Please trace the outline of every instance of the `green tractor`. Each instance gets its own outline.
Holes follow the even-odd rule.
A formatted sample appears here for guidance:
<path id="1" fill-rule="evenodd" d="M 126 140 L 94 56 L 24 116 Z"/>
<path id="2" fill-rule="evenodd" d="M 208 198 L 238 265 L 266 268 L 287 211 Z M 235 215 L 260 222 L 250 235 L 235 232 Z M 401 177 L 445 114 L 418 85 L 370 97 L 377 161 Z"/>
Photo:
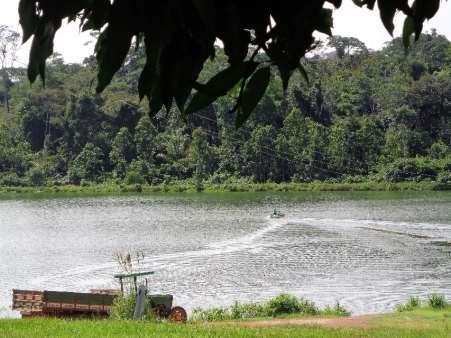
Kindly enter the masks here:
<path id="1" fill-rule="evenodd" d="M 156 316 L 161 319 L 166 319 L 172 322 L 183 323 L 187 322 L 187 312 L 183 307 L 177 306 L 173 306 L 173 295 L 167 294 L 160 294 L 148 295 L 147 278 L 145 278 L 145 284 L 138 285 L 138 278 L 153 274 L 155 272 L 137 272 L 139 273 L 119 274 L 113 276 L 118 279 L 121 287 L 121 293 L 124 293 L 124 280 L 130 279 L 136 294 L 136 303 L 134 313 L 134 319 L 141 319 L 144 314 L 144 307 L 145 299 L 147 298 Z"/>

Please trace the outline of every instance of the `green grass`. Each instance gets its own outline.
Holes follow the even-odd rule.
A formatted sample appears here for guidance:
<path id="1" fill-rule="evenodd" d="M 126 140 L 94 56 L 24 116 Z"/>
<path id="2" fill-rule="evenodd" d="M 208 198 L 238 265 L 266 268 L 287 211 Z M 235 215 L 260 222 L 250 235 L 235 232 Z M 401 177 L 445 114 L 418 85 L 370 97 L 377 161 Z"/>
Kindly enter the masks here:
<path id="1" fill-rule="evenodd" d="M 259 318 L 270 318 L 292 316 L 332 316 L 349 316 L 350 312 L 345 309 L 338 302 L 334 307 L 328 306 L 324 309 L 318 308 L 314 302 L 288 294 L 281 294 L 265 302 L 261 303 L 236 303 L 230 307 L 206 309 L 207 310 L 195 309 L 191 317 L 191 321 L 213 321 L 236 320 L 243 320 Z"/>
<path id="2" fill-rule="evenodd" d="M 451 307 L 448 306 L 440 310 L 435 309 L 428 307 L 421 307 L 408 311 L 400 312 L 379 316 L 369 322 L 370 324 L 378 328 L 389 328 L 392 330 L 399 330 L 415 332 L 423 332 L 423 337 L 451 337 Z M 417 334 L 416 336 L 421 336 Z"/>
<path id="3" fill-rule="evenodd" d="M 426 301 L 422 301 L 419 297 L 410 297 L 408 301 L 402 304 L 398 304 L 395 308 L 397 312 L 405 312 L 412 311 L 418 309 L 427 309 L 440 310 L 445 309 L 451 307 L 451 303 L 447 301 L 444 295 L 435 293 L 431 293 Z"/>
<path id="4" fill-rule="evenodd" d="M 144 338 L 151 337 L 326 337 L 411 337 L 415 338 L 432 337 L 442 338 L 451 336 L 451 312 L 450 308 L 439 310 L 421 308 L 408 312 L 390 314 L 377 316 L 370 320 L 370 327 L 366 329 L 358 329 L 344 328 L 334 329 L 315 326 L 283 326 L 252 328 L 245 327 L 234 323 L 219 322 L 211 323 L 191 323 L 184 325 L 176 325 L 168 323 L 159 324 L 142 322 L 107 320 L 100 321 L 78 320 L 37 319 L 17 320 L 0 320 L 0 338 L 35 338 L 56 337 L 60 338 L 85 337 L 140 337 Z"/>
<path id="5" fill-rule="evenodd" d="M 328 192 L 341 191 L 420 191 L 451 190 L 451 186 L 444 186 L 434 182 L 414 182 L 392 183 L 377 182 L 355 183 L 326 183 L 322 182 L 302 183 L 263 183 L 259 184 L 243 182 L 234 182 L 236 183 L 216 184 L 205 184 L 203 192 L 309 192 L 324 191 Z M 20 197 L 21 198 L 76 197 L 120 195 L 133 194 L 138 194 L 196 192 L 196 185 L 190 181 L 180 181 L 168 184 L 156 185 L 135 185 L 101 184 L 86 185 L 82 186 L 69 185 L 34 187 L 10 187 L 0 186 L 0 198 L 7 199 Z"/>

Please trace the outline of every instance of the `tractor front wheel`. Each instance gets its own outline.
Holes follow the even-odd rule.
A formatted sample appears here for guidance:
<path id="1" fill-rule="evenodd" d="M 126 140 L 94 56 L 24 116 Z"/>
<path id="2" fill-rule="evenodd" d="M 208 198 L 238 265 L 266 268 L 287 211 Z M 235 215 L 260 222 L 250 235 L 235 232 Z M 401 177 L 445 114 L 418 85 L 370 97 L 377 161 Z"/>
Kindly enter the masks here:
<path id="1" fill-rule="evenodd" d="M 185 323 L 187 320 L 187 314 L 185 309 L 181 307 L 177 306 L 175 307 L 173 307 L 170 313 L 169 318 L 170 322 Z"/>

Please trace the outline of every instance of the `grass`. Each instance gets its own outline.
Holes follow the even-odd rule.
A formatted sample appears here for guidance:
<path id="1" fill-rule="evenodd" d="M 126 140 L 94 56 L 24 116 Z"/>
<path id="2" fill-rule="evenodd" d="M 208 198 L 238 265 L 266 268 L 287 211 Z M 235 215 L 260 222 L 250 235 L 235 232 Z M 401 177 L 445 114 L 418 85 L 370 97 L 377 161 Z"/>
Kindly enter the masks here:
<path id="1" fill-rule="evenodd" d="M 426 308 L 427 309 L 440 310 L 445 309 L 451 307 L 451 303 L 448 303 L 444 295 L 439 294 L 435 293 L 431 293 L 428 297 L 427 301 L 421 301 L 419 297 L 410 297 L 406 303 L 397 305 L 395 308 L 397 312 L 405 312 L 412 311 L 416 309 L 422 309 Z"/>
<path id="2" fill-rule="evenodd" d="M 448 306 L 439 310 L 428 307 L 420 307 L 407 311 L 384 315 L 375 317 L 370 323 L 373 326 L 377 328 L 390 328 L 390 330 L 401 330 L 405 332 L 411 332 L 413 337 L 422 336 L 418 333 L 422 331 L 423 337 L 451 337 L 451 307 Z"/>
<path id="3" fill-rule="evenodd" d="M 328 306 L 323 310 L 318 308 L 313 302 L 287 294 L 281 294 L 263 303 L 236 303 L 230 307 L 222 308 L 214 308 L 205 310 L 199 309 L 194 310 L 191 320 L 195 322 L 198 321 L 214 321 L 237 320 L 243 320 L 259 318 L 271 318 L 285 316 L 321 316 L 347 316 L 351 314 L 338 303 L 334 307 Z"/>
<path id="4" fill-rule="evenodd" d="M 433 182 L 408 182 L 398 183 L 376 182 L 354 183 L 327 183 L 323 182 L 301 183 L 263 183 L 259 184 L 246 182 L 234 182 L 230 183 L 218 184 L 205 183 L 203 187 L 203 192 L 276 192 L 327 191 L 331 192 L 336 191 L 420 191 L 451 190 L 451 186 L 446 186 Z M 197 192 L 196 183 L 189 181 L 177 181 L 169 184 L 155 185 L 127 185 L 110 183 L 86 185 L 81 186 L 73 185 L 66 185 L 35 187 L 10 187 L 0 186 L 0 198 L 14 198 L 19 197 L 23 198 L 93 196 L 103 196 L 125 194 L 177 193 L 184 192 Z"/>
<path id="5" fill-rule="evenodd" d="M 167 323 L 158 324 L 145 322 L 110 320 L 97 321 L 83 320 L 32 319 L 24 320 L 0 320 L 0 337 L 17 338 L 38 338 L 53 337 L 57 338 L 82 337 L 127 337 L 131 338 L 138 337 L 142 338 L 153 337 L 322 337 L 327 338 L 334 337 L 423 337 L 434 337 L 441 338 L 451 336 L 451 311 L 449 307 L 441 310 L 436 310 L 429 308 L 421 308 L 406 312 L 376 316 L 370 320 L 370 327 L 366 329 L 340 328 L 335 329 L 316 326 L 282 326 L 251 328 L 242 326 L 235 323 L 218 322 L 212 323 L 189 323 L 185 325 L 178 325 Z"/>
<path id="6" fill-rule="evenodd" d="M 211 318 L 203 317 L 192 320 L 186 324 L 174 324 L 167 322 L 121 320 L 117 317 L 104 320 L 70 320 L 41 318 L 18 320 L 8 319 L 0 320 L 0 338 L 38 338 L 53 337 L 58 338 L 81 337 L 105 337 L 109 338 L 118 337 L 139 338 L 156 337 L 322 337 L 326 338 L 335 337 L 435 337 L 440 338 L 451 336 L 451 307 L 442 296 L 432 294 L 427 301 L 423 303 L 417 298 L 412 298 L 406 303 L 404 311 L 388 314 L 372 316 L 365 319 L 355 318 L 361 320 L 365 320 L 365 328 L 352 328 L 348 327 L 328 328 L 317 325 L 293 325 L 293 319 L 304 319 L 313 316 L 327 317 L 345 315 L 349 314 L 338 304 L 334 308 L 328 307 L 321 311 L 311 302 L 288 295 L 282 294 L 262 304 L 238 304 L 220 311 L 215 310 L 203 311 L 203 315 L 211 315 Z M 278 316 L 278 325 L 271 325 L 271 321 L 266 318 L 250 319 L 261 315 Z M 128 310 L 130 306 L 124 303 L 121 309 Z M 266 319 L 261 325 L 257 325 L 261 319 Z M 286 323 L 280 322 L 285 319 L 291 319 Z M 337 317 L 334 321 L 341 320 Z"/>

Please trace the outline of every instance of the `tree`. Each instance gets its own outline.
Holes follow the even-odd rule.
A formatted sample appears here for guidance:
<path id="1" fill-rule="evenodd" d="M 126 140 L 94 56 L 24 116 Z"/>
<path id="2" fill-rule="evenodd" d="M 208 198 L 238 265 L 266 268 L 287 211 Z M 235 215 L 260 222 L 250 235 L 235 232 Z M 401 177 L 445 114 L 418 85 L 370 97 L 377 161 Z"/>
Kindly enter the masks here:
<path id="1" fill-rule="evenodd" d="M 363 174 L 365 169 L 363 165 L 362 150 L 358 141 L 358 134 L 359 124 L 355 118 L 344 118 L 337 121 L 332 128 L 329 149 L 331 161 L 337 171 L 346 174 Z"/>
<path id="2" fill-rule="evenodd" d="M 104 163 L 102 158 L 103 154 L 100 148 L 91 143 L 87 143 L 79 154 L 70 165 L 68 172 L 69 181 L 72 183 L 79 184 L 82 179 L 93 181 L 96 181 L 103 170 Z"/>
<path id="3" fill-rule="evenodd" d="M 265 126 L 259 126 L 253 130 L 249 140 L 243 145 L 243 155 L 245 164 L 244 166 L 245 174 L 253 177 L 258 182 L 265 182 L 274 178 L 274 164 L 277 157 L 275 150 L 275 133 L 273 127 L 269 125 Z"/>
<path id="4" fill-rule="evenodd" d="M 136 153 L 139 159 L 144 161 L 149 164 L 153 163 L 156 150 L 156 137 L 158 132 L 147 114 L 145 114 L 139 121 L 137 125 L 135 130 L 134 143 L 136 147 Z"/>
<path id="5" fill-rule="evenodd" d="M 119 130 L 114 139 L 112 144 L 112 148 L 110 154 L 110 159 L 115 169 L 116 176 L 122 178 L 125 176 L 127 169 L 128 165 L 132 160 L 135 156 L 135 151 L 134 146 L 132 140 L 132 136 L 127 128 L 124 127 Z"/>
<path id="6" fill-rule="evenodd" d="M 194 167 L 194 176 L 198 190 L 201 190 L 202 182 L 210 172 L 209 167 L 210 149 L 208 141 L 208 135 L 202 128 L 198 128 L 193 131 L 189 154 L 192 163 Z"/>
<path id="7" fill-rule="evenodd" d="M 31 165 L 27 156 L 30 150 L 27 143 L 20 134 L 19 130 L 13 130 L 4 125 L 0 125 L 0 173 L 12 172 L 18 175 L 22 175 Z"/>
<path id="8" fill-rule="evenodd" d="M 341 7 L 342 0 L 295 1 L 251 0 L 242 1 L 180 0 L 155 2 L 151 1 L 107 0 L 88 1 L 84 0 L 63 1 L 49 0 L 21 0 L 19 4 L 20 22 L 24 32 L 24 42 L 34 35 L 28 70 L 29 79 L 33 82 L 39 74 L 45 78 L 45 60 L 52 54 L 54 36 L 65 18 L 72 20 L 81 17 L 83 30 L 101 30 L 97 43 L 96 54 L 99 66 L 97 91 L 102 92 L 125 61 L 134 36 L 138 44 L 144 38 L 147 59 L 138 84 L 139 96 L 149 98 L 151 112 L 156 112 L 164 105 L 169 111 L 174 99 L 181 111 L 186 114 L 199 110 L 227 93 L 239 83 L 241 88 L 235 107 L 238 125 L 243 123 L 260 100 L 269 82 L 269 68 L 274 66 L 278 68 L 285 90 L 292 72 L 301 67 L 300 59 L 316 46 L 313 33 L 317 31 L 331 35 L 333 23 L 332 10 L 325 7 L 326 2 Z M 412 33 L 418 39 L 422 30 L 424 21 L 433 17 L 439 9 L 441 0 L 415 0 L 411 6 L 408 0 L 389 1 L 385 0 L 352 0 L 358 5 L 372 9 L 377 3 L 384 26 L 392 34 L 394 27 L 393 20 L 397 11 L 403 11 L 407 16 L 404 27 L 404 45 L 408 47 Z M 229 64 L 227 68 L 219 72 L 204 85 L 196 82 L 207 59 L 214 55 L 216 38 L 222 40 Z M 197 90 L 187 106 L 187 102 L 193 88 Z M 260 52 L 266 56 L 257 61 Z"/>
<path id="9" fill-rule="evenodd" d="M 383 151 L 384 141 L 384 131 L 382 122 L 378 118 L 370 116 L 364 116 L 360 121 L 360 128 L 357 132 L 357 141 L 361 148 L 362 164 L 365 173 L 368 173 L 369 170 L 376 165 L 379 158 Z"/>
<path id="10" fill-rule="evenodd" d="M 20 34 L 15 31 L 4 25 L 0 25 L 0 75 L 2 78 L 2 82 L 4 89 L 4 101 L 6 110 L 8 114 L 10 113 L 9 96 L 9 91 L 13 84 L 9 72 L 13 65 L 16 60 L 16 55 L 18 47 Z"/>
<path id="11" fill-rule="evenodd" d="M 293 109 L 284 120 L 283 127 L 278 134 L 276 142 L 276 152 L 279 156 L 278 163 L 278 176 L 281 181 L 285 181 L 296 175 L 297 179 L 301 179 L 304 175 L 304 171 L 306 162 L 306 150 L 309 142 L 308 137 L 308 127 L 306 118 L 299 109 Z"/>
<path id="12" fill-rule="evenodd" d="M 334 48 L 339 59 L 343 59 L 346 56 L 363 54 L 367 54 L 368 50 L 366 46 L 363 42 L 358 39 L 353 37 L 331 36 L 328 40 L 328 46 Z"/>

